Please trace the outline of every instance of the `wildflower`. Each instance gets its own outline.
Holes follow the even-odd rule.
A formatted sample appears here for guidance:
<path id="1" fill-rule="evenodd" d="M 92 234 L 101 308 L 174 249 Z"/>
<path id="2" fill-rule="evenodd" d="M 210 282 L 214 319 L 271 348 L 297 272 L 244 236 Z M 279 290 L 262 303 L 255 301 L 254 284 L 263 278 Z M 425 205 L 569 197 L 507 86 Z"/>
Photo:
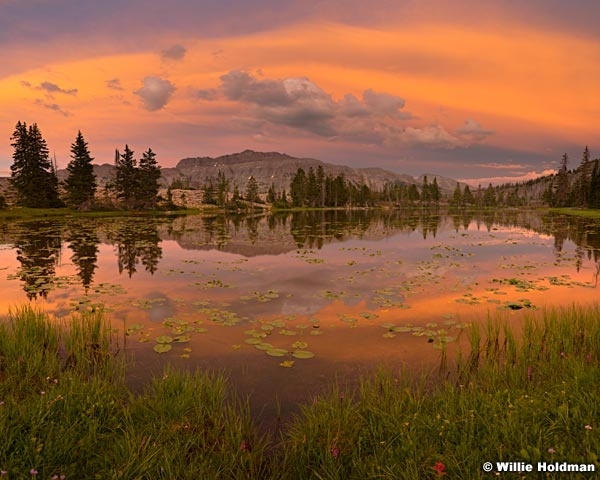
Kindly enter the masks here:
<path id="1" fill-rule="evenodd" d="M 53 381 L 54 384 L 58 384 L 59 382 L 57 378 L 56 377 Z"/>
<path id="2" fill-rule="evenodd" d="M 529 366 L 527 368 L 527 376 L 528 380 L 531 380 L 532 378 L 532 368 L 533 367 Z"/>
<path id="3" fill-rule="evenodd" d="M 590 425 L 585 425 L 585 429 L 588 430 L 592 430 L 592 426 Z"/>
<path id="4" fill-rule="evenodd" d="M 591 354 L 589 353 L 588 352 L 585 356 L 586 363 L 591 363 Z"/>
<path id="5" fill-rule="evenodd" d="M 548 453 L 553 454 L 555 453 L 555 449 L 551 447 L 547 449 Z"/>
<path id="6" fill-rule="evenodd" d="M 42 396 L 46 394 L 46 392 L 42 390 L 41 392 L 40 390 L 40 393 Z"/>
<path id="7" fill-rule="evenodd" d="M 435 472 L 437 477 L 440 477 L 445 475 L 446 474 L 445 469 L 446 468 L 444 464 L 442 462 L 438 461 L 439 462 L 436 462 L 433 468 Z"/>
<path id="8" fill-rule="evenodd" d="M 39 473 L 38 472 L 36 469 L 32 468 L 31 468 L 29 472 L 31 476 L 35 476 Z"/>
<path id="9" fill-rule="evenodd" d="M 4 401 L 0 401 L 0 406 L 2 406 L 6 403 Z"/>
<path id="10" fill-rule="evenodd" d="M 344 392 L 340 392 L 339 397 L 340 400 L 344 400 L 345 396 L 345 393 Z"/>
<path id="11" fill-rule="evenodd" d="M 5 470 L 0 470 L 0 476 L 5 476 L 9 473 Z"/>
<path id="12" fill-rule="evenodd" d="M 330 453 L 334 459 L 337 459 L 339 457 L 340 453 L 340 449 L 332 442 L 331 446 L 330 447 Z"/>

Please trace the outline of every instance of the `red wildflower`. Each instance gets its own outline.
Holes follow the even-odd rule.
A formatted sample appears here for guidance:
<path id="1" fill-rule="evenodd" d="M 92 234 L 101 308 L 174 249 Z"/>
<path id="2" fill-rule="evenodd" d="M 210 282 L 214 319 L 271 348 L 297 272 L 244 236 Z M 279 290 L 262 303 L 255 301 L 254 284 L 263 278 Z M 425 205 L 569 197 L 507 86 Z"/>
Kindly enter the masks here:
<path id="1" fill-rule="evenodd" d="M 435 472 L 437 477 L 440 477 L 445 475 L 446 474 L 445 469 L 446 468 L 444 464 L 443 463 L 438 461 L 439 462 L 436 462 L 433 468 Z"/>

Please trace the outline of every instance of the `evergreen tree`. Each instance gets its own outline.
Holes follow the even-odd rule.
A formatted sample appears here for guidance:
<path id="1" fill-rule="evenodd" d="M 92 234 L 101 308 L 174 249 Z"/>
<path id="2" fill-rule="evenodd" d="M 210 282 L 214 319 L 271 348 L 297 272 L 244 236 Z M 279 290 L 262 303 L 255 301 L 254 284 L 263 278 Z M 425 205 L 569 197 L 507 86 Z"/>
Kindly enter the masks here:
<path id="1" fill-rule="evenodd" d="M 589 204 L 590 208 L 599 209 L 600 207 L 600 159 L 593 160 L 593 166 L 590 183 L 589 198 Z"/>
<path id="2" fill-rule="evenodd" d="M 465 205 L 472 205 L 476 204 L 474 196 L 471 191 L 469 186 L 467 185 L 466 185 L 463 192 L 463 201 Z"/>
<path id="3" fill-rule="evenodd" d="M 203 187 L 202 203 L 207 204 L 214 205 L 216 204 L 215 191 L 212 179 L 206 178 Z"/>
<path id="4" fill-rule="evenodd" d="M 303 169 L 299 167 L 296 173 L 291 182 L 290 187 L 290 192 L 292 205 L 297 207 L 300 206 L 305 206 L 306 202 L 307 192 L 307 178 L 305 173 Z"/>
<path id="5" fill-rule="evenodd" d="M 227 202 L 227 195 L 229 191 L 229 182 L 223 172 L 219 170 L 217 177 L 217 188 L 216 197 L 217 205 L 224 206 Z"/>
<path id="6" fill-rule="evenodd" d="M 460 185 L 458 181 L 454 190 L 453 195 L 450 201 L 451 206 L 455 207 L 459 207 L 463 206 L 463 196 Z"/>
<path id="7" fill-rule="evenodd" d="M 435 204 L 439 204 L 439 203 L 441 199 L 441 194 L 437 180 L 437 177 L 434 177 L 433 183 L 431 184 L 430 189 L 430 193 L 431 201 Z"/>
<path id="8" fill-rule="evenodd" d="M 134 152 L 126 145 L 122 155 L 117 149 L 115 153 L 115 161 L 116 173 L 114 186 L 118 200 L 122 202 L 126 208 L 130 208 L 134 207 L 137 195 L 138 187 L 138 178 L 136 164 L 134 157 Z"/>
<path id="9" fill-rule="evenodd" d="M 92 159 L 87 145 L 81 132 L 79 130 L 75 141 L 71 146 L 71 160 L 66 168 L 69 174 L 65 182 L 65 187 L 68 204 L 81 209 L 89 207 L 93 200 L 97 188 L 96 177 L 93 170 Z"/>
<path id="10" fill-rule="evenodd" d="M 267 193 L 267 195 L 266 199 L 267 203 L 274 204 L 277 200 L 276 192 L 274 183 L 272 183 Z"/>
<path id="11" fill-rule="evenodd" d="M 11 184 L 15 188 L 19 203 L 24 206 L 34 208 L 40 208 L 57 207 L 62 205 L 58 193 L 58 181 L 55 168 L 49 157 L 48 147 L 38 127 L 34 122 L 28 129 L 25 123 L 19 121 L 11 138 L 14 150 L 11 168 Z"/>
<path id="12" fill-rule="evenodd" d="M 428 204 L 431 200 L 430 187 L 428 181 L 427 175 L 426 174 L 423 178 L 421 192 L 421 199 L 422 203 Z"/>
<path id="13" fill-rule="evenodd" d="M 156 155 L 150 147 L 142 156 L 136 171 L 136 206 L 143 208 L 155 208 L 158 196 L 159 184 L 159 180 L 161 176 L 161 169 L 156 160 Z"/>
<path id="14" fill-rule="evenodd" d="M 246 188 L 245 195 L 245 199 L 250 202 L 259 202 L 258 189 L 258 184 L 256 180 L 253 176 L 250 176 L 247 183 Z"/>
<path id="15" fill-rule="evenodd" d="M 494 188 L 490 183 L 485 192 L 483 196 L 483 205 L 487 207 L 492 207 L 497 205 L 497 200 L 496 193 Z"/>
<path id="16" fill-rule="evenodd" d="M 556 176 L 554 190 L 554 206 L 559 207 L 564 207 L 568 205 L 570 194 L 570 189 L 567 165 L 568 167 L 568 157 L 566 153 L 562 156 L 560 167 Z"/>

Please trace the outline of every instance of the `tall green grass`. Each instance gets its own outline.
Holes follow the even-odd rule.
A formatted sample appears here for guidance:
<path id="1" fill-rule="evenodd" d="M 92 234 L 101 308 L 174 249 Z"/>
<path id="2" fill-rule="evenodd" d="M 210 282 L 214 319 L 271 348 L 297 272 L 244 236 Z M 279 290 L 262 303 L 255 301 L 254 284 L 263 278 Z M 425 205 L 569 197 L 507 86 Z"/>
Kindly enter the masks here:
<path id="1" fill-rule="evenodd" d="M 495 475 L 482 472 L 483 461 L 566 462 L 593 464 L 600 472 L 600 308 L 574 307 L 534 312 L 517 331 L 499 319 L 490 319 L 483 327 L 470 329 L 468 349 L 457 359 L 447 358 L 447 369 L 441 374 L 423 374 L 407 371 L 382 371 L 363 380 L 355 392 L 333 386 L 328 394 L 306 401 L 297 415 L 269 438 L 259 434 L 247 403 L 232 399 L 225 375 L 207 372 L 180 372 L 168 369 L 137 396 L 125 384 L 125 362 L 110 326 L 101 313 L 73 317 L 68 324 L 59 324 L 31 308 L 16 309 L 0 326 L 0 468 L 7 478 L 38 478 L 181 479 L 424 479 L 443 477 L 462 479 L 490 478 Z M 592 478 L 585 474 L 568 474 L 569 478 Z M 565 474 L 549 474 L 546 478 L 563 478 Z M 502 474 L 506 478 L 522 478 L 517 474 Z"/>

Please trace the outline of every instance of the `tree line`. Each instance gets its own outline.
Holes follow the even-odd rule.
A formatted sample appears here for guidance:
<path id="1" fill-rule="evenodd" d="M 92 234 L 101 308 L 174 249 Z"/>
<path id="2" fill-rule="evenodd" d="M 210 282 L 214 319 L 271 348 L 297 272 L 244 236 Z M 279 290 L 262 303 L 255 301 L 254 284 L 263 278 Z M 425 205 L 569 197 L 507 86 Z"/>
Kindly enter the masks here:
<path id="1" fill-rule="evenodd" d="M 93 158 L 81 131 L 78 132 L 74 141 L 70 148 L 71 159 L 67 166 L 68 176 L 64 182 L 59 182 L 57 174 L 56 160 L 50 158 L 48 146 L 37 124 L 28 125 L 24 122 L 18 121 L 11 137 L 11 144 L 13 151 L 10 182 L 16 194 L 18 205 L 31 208 L 52 208 L 68 206 L 82 210 L 89 210 L 95 206 L 95 195 L 98 187 L 92 164 Z M 158 198 L 159 181 L 161 173 L 155 154 L 150 148 L 143 154 L 139 162 L 134 158 L 134 152 L 126 145 L 123 154 L 116 150 L 115 159 L 116 174 L 114 180 L 107 185 L 107 190 L 115 192 L 118 206 L 133 209 L 155 208 Z M 7 203 L 0 197 L 0 206 Z"/>

